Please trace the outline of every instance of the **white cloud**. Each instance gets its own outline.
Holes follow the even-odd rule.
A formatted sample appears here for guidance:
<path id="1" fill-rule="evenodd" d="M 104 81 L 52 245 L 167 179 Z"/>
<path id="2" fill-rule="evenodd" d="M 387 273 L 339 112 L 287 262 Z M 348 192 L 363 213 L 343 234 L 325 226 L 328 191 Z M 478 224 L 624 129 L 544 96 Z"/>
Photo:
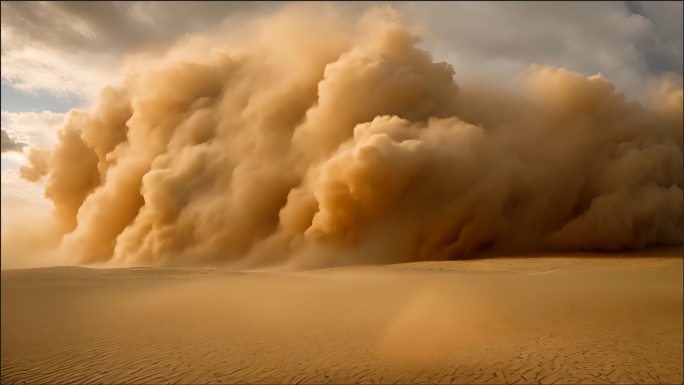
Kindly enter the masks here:
<path id="1" fill-rule="evenodd" d="M 29 112 L 12 113 L 5 111 L 1 111 L 2 123 L 2 129 L 8 133 L 15 139 L 20 142 L 38 146 L 42 148 L 52 148 L 57 141 L 56 130 L 62 126 L 66 118 L 66 114 L 44 111 L 39 113 Z"/>
<path id="2" fill-rule="evenodd" d="M 58 97 L 76 96 L 88 102 L 94 101 L 102 88 L 108 84 L 115 84 L 120 78 L 119 70 L 122 58 L 127 54 L 143 48 L 157 49 L 167 46 L 188 32 L 202 31 L 218 26 L 225 16 L 236 13 L 253 12 L 264 8 L 267 4 L 231 2 L 227 3 L 209 2 L 204 4 L 139 2 L 2 2 L 2 81 L 14 88 L 28 92 L 47 91 Z"/>
<path id="3" fill-rule="evenodd" d="M 425 26 L 424 45 L 440 60 L 449 62 L 456 68 L 458 81 L 479 75 L 500 83 L 510 82 L 516 73 L 533 63 L 548 64 L 589 75 L 601 73 L 613 81 L 629 96 L 635 98 L 643 94 L 644 82 L 654 73 L 669 70 L 681 73 L 682 53 L 682 2 L 636 2 L 632 5 L 621 2 L 389 2 L 410 22 Z M 232 15 L 243 20 L 255 15 L 273 12 L 281 7 L 282 3 L 255 2 L 221 3 L 148 2 L 40 3 L 7 2 L 2 4 L 2 79 L 16 88 L 27 91 L 46 90 L 56 95 L 75 94 L 88 101 L 93 101 L 102 85 L 115 83 L 120 75 L 119 69 L 124 56 L 142 51 L 163 51 L 183 36 L 216 31 L 223 20 Z M 339 3 L 334 5 L 346 9 L 367 8 L 374 4 Z"/>
<path id="4" fill-rule="evenodd" d="M 654 40 L 658 38 L 659 30 L 652 20 L 630 12 L 625 4 L 616 2 L 533 2 L 529 3 L 511 2 L 430 2 L 420 3 L 398 3 L 397 7 L 408 21 L 423 25 L 426 31 L 422 45 L 435 55 L 437 60 L 450 62 L 455 68 L 457 81 L 477 77 L 483 77 L 495 82 L 511 84 L 517 73 L 533 63 L 554 65 L 589 76 L 601 73 L 616 84 L 620 90 L 635 99 L 644 98 L 646 81 L 651 75 L 647 58 Z M 659 58 L 663 60 L 677 60 L 667 55 Z M 683 18 L 680 13 L 677 20 L 680 26 Z"/>
<path id="5" fill-rule="evenodd" d="M 58 97 L 67 97 L 75 95 L 82 99 L 89 100 L 94 98 L 101 88 L 116 77 L 116 67 L 112 66 L 112 58 L 105 56 L 80 55 L 76 57 L 64 53 L 52 48 L 27 44 L 22 44 L 13 40 L 17 37 L 10 31 L 3 29 L 2 44 L 13 48 L 3 49 L 1 62 L 2 66 L 2 78 L 3 82 L 19 90 L 30 92 L 45 90 Z"/>

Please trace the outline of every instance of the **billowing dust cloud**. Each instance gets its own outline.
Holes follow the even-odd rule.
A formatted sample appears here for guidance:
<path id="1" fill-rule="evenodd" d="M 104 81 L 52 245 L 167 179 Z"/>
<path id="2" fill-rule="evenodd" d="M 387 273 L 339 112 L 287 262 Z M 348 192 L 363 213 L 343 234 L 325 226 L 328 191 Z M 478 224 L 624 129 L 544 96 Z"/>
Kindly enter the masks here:
<path id="1" fill-rule="evenodd" d="M 485 83 L 458 87 L 450 64 L 434 62 L 430 54 L 416 47 L 418 39 L 391 8 L 376 8 L 352 23 L 329 15 L 290 9 L 255 23 L 254 38 L 245 49 L 207 49 L 205 56 L 181 55 L 126 77 L 121 86 L 103 89 L 99 106 L 92 112 L 72 110 L 53 151 L 30 149 L 29 163 L 20 170 L 25 180 L 46 180 L 45 196 L 54 203 L 53 216 L 63 237 L 58 250 L 82 263 L 107 262 L 135 265 L 236 264 L 240 266 L 293 263 L 308 266 L 467 258 L 486 253 L 504 254 L 545 251 L 609 251 L 641 248 L 650 244 L 682 244 L 682 87 L 667 80 L 655 88 L 654 108 L 627 101 L 611 82 L 600 75 L 587 77 L 559 68 L 534 64 L 519 76 L 528 88 L 524 96 Z"/>

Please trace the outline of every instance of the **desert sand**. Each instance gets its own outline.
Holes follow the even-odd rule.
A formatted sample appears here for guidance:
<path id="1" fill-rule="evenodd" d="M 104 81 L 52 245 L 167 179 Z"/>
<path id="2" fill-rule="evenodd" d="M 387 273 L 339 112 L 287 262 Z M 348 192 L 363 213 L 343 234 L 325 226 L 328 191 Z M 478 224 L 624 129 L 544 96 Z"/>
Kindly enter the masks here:
<path id="1" fill-rule="evenodd" d="M 673 248 L 637 254 L 575 255 L 437 262 L 339 268 L 293 273 L 274 271 L 231 272 L 218 269 L 166 269 L 150 268 L 96 269 L 77 267 L 59 267 L 2 271 L 2 383 L 64 384 L 95 383 L 288 383 L 499 383 L 682 383 L 682 248 Z"/>

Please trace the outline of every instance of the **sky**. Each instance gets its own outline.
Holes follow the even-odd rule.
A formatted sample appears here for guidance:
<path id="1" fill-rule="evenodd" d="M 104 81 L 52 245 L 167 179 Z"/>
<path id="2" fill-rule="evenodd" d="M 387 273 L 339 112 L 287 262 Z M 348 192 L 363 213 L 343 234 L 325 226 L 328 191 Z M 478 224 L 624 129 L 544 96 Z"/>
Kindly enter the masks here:
<path id="1" fill-rule="evenodd" d="M 274 14 L 289 4 L 282 2 L 21 2 L 2 1 L 2 16 L 2 226 L 10 225 L 24 214 L 49 211 L 51 203 L 43 197 L 43 182 L 29 182 L 20 178 L 18 171 L 30 146 L 51 149 L 57 141 L 57 133 L 71 108 L 92 109 L 103 86 L 120 84 L 124 74 L 136 70 L 135 66 L 144 55 L 161 56 L 171 48 L 198 35 L 222 36 L 230 34 L 249 19 Z M 534 63 L 553 65 L 587 76 L 599 74 L 612 81 L 629 99 L 648 103 L 649 87 L 653 79 L 665 74 L 681 79 L 683 63 L 683 41 L 682 2 L 406 2 L 338 3 L 334 5 L 351 15 L 360 15 L 375 4 L 388 4 L 398 11 L 405 22 L 421 31 L 421 47 L 433 55 L 436 62 L 444 61 L 454 66 L 456 82 L 462 84 L 482 78 L 515 90 L 516 75 Z"/>

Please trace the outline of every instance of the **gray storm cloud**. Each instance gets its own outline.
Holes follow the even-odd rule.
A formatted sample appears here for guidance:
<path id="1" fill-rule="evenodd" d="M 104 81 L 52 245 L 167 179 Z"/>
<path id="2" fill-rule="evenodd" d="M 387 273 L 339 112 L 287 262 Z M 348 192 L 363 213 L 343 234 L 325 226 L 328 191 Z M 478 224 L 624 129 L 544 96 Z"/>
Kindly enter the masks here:
<path id="1" fill-rule="evenodd" d="M 21 152 L 26 145 L 25 143 L 19 142 L 10 137 L 8 133 L 5 129 L 1 129 L 0 132 L 1 146 L 0 148 L 2 153 L 13 151 L 16 152 Z"/>
<path id="2" fill-rule="evenodd" d="M 611 82 L 600 75 L 589 77 L 550 66 L 533 65 L 520 75 L 528 93 L 517 95 L 491 84 L 456 85 L 451 65 L 433 62 L 430 54 L 416 47 L 418 39 L 391 8 L 375 8 L 353 24 L 291 8 L 268 18 L 254 34 L 260 38 L 243 51 L 215 50 L 203 60 L 177 60 L 127 77 L 121 86 L 103 89 L 99 106 L 92 112 L 71 110 L 53 151 L 31 149 L 21 175 L 32 182 L 45 177 L 45 194 L 54 204 L 53 216 L 63 237 L 58 250 L 82 263 L 107 262 L 133 265 L 180 265 L 238 263 L 242 266 L 291 263 L 317 267 L 333 264 L 469 258 L 485 253 L 504 254 L 553 251 L 609 251 L 641 248 L 651 244 L 682 244 L 682 87 L 669 77 L 654 85 L 654 109 L 627 101 Z"/>

